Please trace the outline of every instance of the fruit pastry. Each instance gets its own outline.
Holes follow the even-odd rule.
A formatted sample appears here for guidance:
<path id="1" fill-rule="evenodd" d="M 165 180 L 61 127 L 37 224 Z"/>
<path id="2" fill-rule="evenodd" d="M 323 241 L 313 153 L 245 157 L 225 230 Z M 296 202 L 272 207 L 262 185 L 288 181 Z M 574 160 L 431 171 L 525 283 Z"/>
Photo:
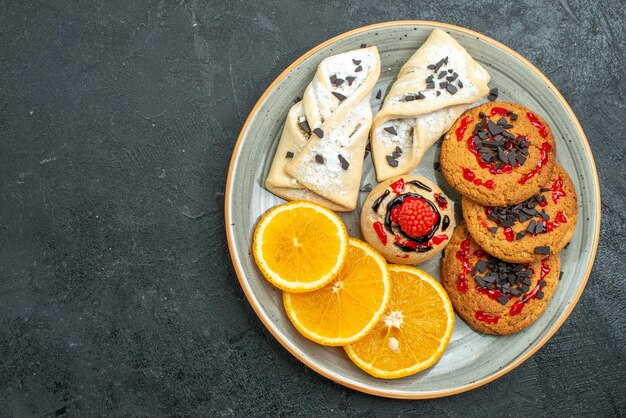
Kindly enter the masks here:
<path id="1" fill-rule="evenodd" d="M 370 97 L 380 73 L 380 60 L 377 48 L 372 46 L 330 56 L 321 62 L 313 79 L 305 90 L 302 100 L 290 109 L 266 183 L 266 188 L 274 194 L 287 200 L 307 200 L 315 202 L 337 211 L 349 211 L 355 209 L 358 196 L 366 143 L 372 120 Z"/>
<path id="2" fill-rule="evenodd" d="M 361 230 L 365 240 L 382 254 L 390 263 L 403 264 L 417 264 L 425 261 L 440 253 L 448 243 L 455 225 L 452 203 L 437 185 L 425 178 L 408 174 L 389 179 L 377 185 L 369 194 L 364 202 L 360 217 Z"/>
<path id="3" fill-rule="evenodd" d="M 494 256 L 509 262 L 522 263 L 540 260 L 557 253 L 567 245 L 573 235 L 577 221 L 578 209 L 576 191 L 572 182 L 565 170 L 557 164 L 550 180 L 537 194 L 521 203 L 505 207 L 484 206 L 465 198 L 462 202 L 464 219 L 467 223 L 468 230 L 481 247 Z"/>
<path id="4" fill-rule="evenodd" d="M 521 331 L 536 321 L 546 308 L 558 284 L 560 273 L 560 260 L 558 254 L 554 254 L 542 260 L 521 264 L 508 263 L 490 255 L 479 246 L 468 231 L 466 224 L 462 222 L 456 229 L 445 252 L 441 265 L 442 284 L 449 296 L 456 312 L 464 321 L 477 330 L 484 333 L 504 335 Z"/>
<path id="5" fill-rule="evenodd" d="M 445 136 L 441 148 L 441 167 L 446 180 L 464 197 L 486 206 L 508 206 L 523 202 L 538 193 L 550 179 L 556 163 L 556 146 L 552 132 L 546 121 L 534 112 L 520 105 L 504 102 L 490 102 L 468 110 L 458 119 Z"/>
<path id="6" fill-rule="evenodd" d="M 385 99 L 383 106 L 374 119 L 371 134 L 371 149 L 377 177 L 380 181 L 409 172 L 417 166 L 428 148 L 440 138 L 469 105 L 487 95 L 489 91 L 487 84 L 490 79 L 488 72 L 476 62 L 456 40 L 440 29 L 434 29 L 426 41 L 403 66 Z"/>

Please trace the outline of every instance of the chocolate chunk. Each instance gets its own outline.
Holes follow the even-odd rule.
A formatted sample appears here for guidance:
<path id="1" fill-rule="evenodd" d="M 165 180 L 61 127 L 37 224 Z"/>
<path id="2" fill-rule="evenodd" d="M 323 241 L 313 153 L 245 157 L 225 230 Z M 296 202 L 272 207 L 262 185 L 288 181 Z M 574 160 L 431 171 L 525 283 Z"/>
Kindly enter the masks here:
<path id="1" fill-rule="evenodd" d="M 343 84 L 345 80 L 341 79 L 342 78 L 337 78 L 333 84 L 334 84 L 334 86 L 338 87 L 342 85 Z"/>
<path id="2" fill-rule="evenodd" d="M 510 120 L 513 121 L 517 121 L 518 119 L 518 115 L 514 113 L 513 112 L 510 116 Z"/>
<path id="3" fill-rule="evenodd" d="M 504 295 L 502 295 L 497 299 L 499 303 L 503 304 L 501 305 L 505 305 L 507 304 L 509 299 L 508 296 Z"/>
<path id="4" fill-rule="evenodd" d="M 436 162 L 433 163 L 433 168 L 435 171 L 439 171 L 441 166 L 440 163 L 436 161 Z"/>
<path id="5" fill-rule="evenodd" d="M 433 64 L 431 64 L 427 66 L 427 69 L 433 70 L 435 69 L 435 65 Z"/>
<path id="6" fill-rule="evenodd" d="M 385 127 L 384 130 L 389 133 L 395 136 L 397 136 L 397 132 L 393 126 L 388 126 L 390 127 Z"/>
<path id="7" fill-rule="evenodd" d="M 322 138 L 324 137 L 324 133 L 322 129 L 320 128 L 316 128 L 313 130 L 313 134 L 314 134 L 321 139 Z"/>
<path id="8" fill-rule="evenodd" d="M 401 155 L 403 153 L 402 149 L 398 146 L 397 145 L 394 151 L 397 155 Z"/>
<path id="9" fill-rule="evenodd" d="M 347 82 L 348 80 L 348 85 L 351 86 L 352 86 L 352 84 L 356 79 L 356 77 L 351 76 L 347 76 L 346 79 Z"/>
<path id="10" fill-rule="evenodd" d="M 359 189 L 362 192 L 370 192 L 372 190 L 372 186 L 371 183 L 368 183 Z"/>
<path id="11" fill-rule="evenodd" d="M 433 82 L 434 78 L 434 75 L 431 75 L 427 77 L 425 81 L 428 83 L 429 83 Z"/>
<path id="12" fill-rule="evenodd" d="M 461 80 L 458 80 L 457 85 L 459 89 L 463 88 L 463 84 Z"/>
<path id="13" fill-rule="evenodd" d="M 439 83 L 439 87 L 442 89 L 446 89 L 448 84 L 450 84 L 446 81 L 444 81 Z"/>
<path id="14" fill-rule="evenodd" d="M 381 90 L 379 89 L 375 97 L 377 98 L 375 99 L 380 99 L 381 97 Z"/>
<path id="15" fill-rule="evenodd" d="M 537 246 L 536 248 L 535 246 L 534 253 L 536 254 L 545 255 L 549 255 L 551 251 L 550 248 L 550 246 Z"/>
<path id="16" fill-rule="evenodd" d="M 344 171 L 348 169 L 350 164 L 349 163 L 340 153 L 338 156 L 338 158 L 342 168 Z"/>
<path id="17" fill-rule="evenodd" d="M 311 132 L 310 127 L 306 119 L 298 123 L 299 126 L 305 133 L 310 135 Z"/>
<path id="18" fill-rule="evenodd" d="M 294 153 L 290 151 L 289 150 L 286 154 L 286 158 L 290 159 L 294 157 Z"/>
<path id="19" fill-rule="evenodd" d="M 537 290 L 536 297 L 541 300 L 544 296 L 544 292 L 540 290 L 538 292 Z"/>
<path id="20" fill-rule="evenodd" d="M 499 134 L 503 132 L 503 128 L 501 127 L 492 121 L 490 119 L 488 122 L 488 127 L 489 133 L 493 136 Z"/>
<path id="21" fill-rule="evenodd" d="M 492 88 L 489 93 L 488 98 L 488 100 L 493 102 L 493 101 L 497 100 L 498 96 L 498 88 Z"/>
<path id="22" fill-rule="evenodd" d="M 360 45 L 360 48 L 367 48 L 367 44 L 364 44 L 364 43 Z"/>
<path id="23" fill-rule="evenodd" d="M 439 79 L 444 78 L 442 77 L 446 76 L 446 71 L 440 71 L 437 77 Z"/>
<path id="24" fill-rule="evenodd" d="M 525 235 L 525 231 L 519 231 L 521 232 L 517 233 L 515 239 L 518 240 L 522 239 Z"/>
<path id="25" fill-rule="evenodd" d="M 357 72 L 361 72 L 363 68 L 362 67 L 361 65 L 358 65 L 355 69 L 354 71 Z"/>
<path id="26" fill-rule="evenodd" d="M 399 162 L 390 155 L 388 155 L 387 154 L 386 159 L 388 163 L 391 167 L 398 167 Z"/>
<path id="27" fill-rule="evenodd" d="M 492 227 L 488 228 L 489 231 L 495 234 L 498 230 L 498 227 Z"/>
<path id="28" fill-rule="evenodd" d="M 338 77 L 334 74 L 330 76 L 329 79 L 332 85 L 333 84 L 336 82 L 337 78 Z"/>
<path id="29" fill-rule="evenodd" d="M 316 154 L 315 157 L 315 161 L 319 164 L 324 164 L 325 162 L 325 161 L 322 155 L 318 154 Z"/>
<path id="30" fill-rule="evenodd" d="M 423 92 L 419 92 L 416 97 L 416 99 L 420 100 L 425 98 L 425 96 L 421 93 Z"/>
<path id="31" fill-rule="evenodd" d="M 433 89 L 435 88 L 435 84 L 434 81 L 430 81 L 432 82 L 428 82 L 426 86 L 427 89 Z"/>
<path id="32" fill-rule="evenodd" d="M 342 101 L 346 99 L 346 96 L 340 93 L 336 92 L 332 92 L 333 95 L 340 101 Z"/>
<path id="33" fill-rule="evenodd" d="M 441 95 L 441 92 L 440 91 L 436 91 L 436 95 L 437 97 Z"/>
<path id="34" fill-rule="evenodd" d="M 361 60 L 352 59 L 352 61 L 354 64 L 355 65 L 359 65 L 361 62 Z"/>
<path id="35" fill-rule="evenodd" d="M 450 94 L 454 95 L 458 90 L 453 84 L 447 84 L 446 89 Z"/>

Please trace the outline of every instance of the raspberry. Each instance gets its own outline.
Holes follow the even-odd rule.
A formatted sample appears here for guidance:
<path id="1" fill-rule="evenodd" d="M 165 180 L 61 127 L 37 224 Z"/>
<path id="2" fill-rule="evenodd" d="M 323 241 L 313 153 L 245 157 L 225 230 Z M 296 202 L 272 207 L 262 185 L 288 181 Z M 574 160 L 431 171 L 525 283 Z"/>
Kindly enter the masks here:
<path id="1" fill-rule="evenodd" d="M 425 200 L 421 198 L 407 197 L 400 206 L 395 209 L 393 219 L 408 236 L 415 237 L 420 237 L 428 234 L 432 229 L 437 219 L 437 214 Z"/>

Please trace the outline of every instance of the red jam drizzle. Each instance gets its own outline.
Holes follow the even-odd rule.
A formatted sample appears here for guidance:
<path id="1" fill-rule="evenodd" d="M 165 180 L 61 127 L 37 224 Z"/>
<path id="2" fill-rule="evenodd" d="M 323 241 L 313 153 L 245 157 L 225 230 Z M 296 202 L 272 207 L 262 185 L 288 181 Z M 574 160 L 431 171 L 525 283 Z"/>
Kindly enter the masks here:
<path id="1" fill-rule="evenodd" d="M 404 190 L 404 180 L 405 179 L 401 178 L 400 179 L 393 183 L 389 186 L 393 191 L 396 194 L 402 194 Z"/>
<path id="2" fill-rule="evenodd" d="M 508 228 L 504 228 L 503 232 L 507 241 L 511 242 L 515 240 L 515 234 L 512 228 L 510 227 L 506 227 Z"/>
<path id="3" fill-rule="evenodd" d="M 500 316 L 494 316 L 484 313 L 486 312 L 480 311 L 476 311 L 475 316 L 476 319 L 483 322 L 488 323 L 497 324 L 500 318 Z"/>
<path id="4" fill-rule="evenodd" d="M 545 259 L 541 263 L 540 277 L 538 282 L 536 286 L 528 293 L 524 295 L 521 299 L 516 301 L 508 312 L 512 316 L 516 315 L 522 312 L 527 302 L 533 299 L 537 299 L 537 294 L 543 287 L 539 282 L 544 280 L 547 275 L 552 269 L 545 263 Z"/>
<path id="5" fill-rule="evenodd" d="M 557 211 L 556 215 L 554 219 L 549 221 L 546 221 L 546 228 L 548 232 L 551 232 L 562 224 L 566 223 L 567 222 L 567 218 L 566 217 L 562 211 Z"/>
<path id="6" fill-rule="evenodd" d="M 373 223 L 373 225 L 374 229 L 379 239 L 383 245 L 387 245 L 387 236 L 385 232 L 384 231 L 382 223 L 379 221 L 377 221 Z"/>
<path id="7" fill-rule="evenodd" d="M 481 217 L 479 217 L 480 222 L 483 227 L 487 230 L 489 230 L 489 226 L 485 220 Z"/>
<path id="8" fill-rule="evenodd" d="M 466 180 L 474 183 L 475 185 L 480 186 L 482 185 L 488 189 L 493 189 L 495 186 L 495 182 L 491 179 L 487 181 L 483 181 L 482 179 L 476 177 L 475 173 L 470 169 L 468 168 L 463 168 L 463 175 Z"/>
<path id="9" fill-rule="evenodd" d="M 469 263 L 469 256 L 470 240 L 469 236 L 461 242 L 460 249 L 456 253 L 456 258 L 460 261 L 461 265 L 461 272 L 458 277 L 456 286 L 458 291 L 463 293 L 467 293 L 468 287 L 466 276 L 470 271 L 471 267 Z"/>
<path id="10" fill-rule="evenodd" d="M 507 116 L 508 110 L 504 108 L 500 107 L 493 107 L 490 112 L 491 116 L 496 116 L 494 115 L 503 116 Z"/>
<path id="11" fill-rule="evenodd" d="M 447 199 L 439 194 L 435 193 L 434 196 L 436 202 L 440 209 L 446 209 L 447 207 Z"/>
<path id="12" fill-rule="evenodd" d="M 456 129 L 455 133 L 458 141 L 461 141 L 469 125 L 472 121 L 472 120 L 468 115 L 461 120 L 461 125 Z"/>
<path id="13" fill-rule="evenodd" d="M 536 115 L 530 112 L 527 112 L 527 116 L 531 124 L 538 130 L 539 134 L 542 138 L 546 138 L 548 134 L 546 128 L 539 120 Z"/>
<path id="14" fill-rule="evenodd" d="M 405 253 L 405 254 L 402 255 L 398 255 L 396 254 L 397 259 L 398 258 L 408 258 L 409 256 L 409 255 Z"/>
<path id="15" fill-rule="evenodd" d="M 554 203 L 557 204 L 561 197 L 567 196 L 566 195 L 563 188 L 563 179 L 559 176 L 558 178 L 554 179 L 551 187 L 552 197 Z"/>
<path id="16" fill-rule="evenodd" d="M 550 144 L 545 142 L 540 146 L 541 158 L 539 162 L 538 162 L 536 167 L 531 171 L 523 176 L 518 182 L 520 184 L 524 184 L 534 176 L 548 163 L 549 153 L 552 148 Z"/>
<path id="17" fill-rule="evenodd" d="M 432 239 L 432 241 L 434 245 L 438 245 L 448 239 L 448 237 L 446 234 L 442 234 L 440 235 L 434 236 Z"/>

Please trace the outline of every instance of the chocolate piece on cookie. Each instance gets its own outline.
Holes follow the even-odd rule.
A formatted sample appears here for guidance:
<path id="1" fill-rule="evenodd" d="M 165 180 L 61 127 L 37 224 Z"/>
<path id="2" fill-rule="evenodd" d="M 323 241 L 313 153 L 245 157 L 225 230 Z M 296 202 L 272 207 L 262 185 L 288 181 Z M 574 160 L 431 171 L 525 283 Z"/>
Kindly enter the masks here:
<path id="1" fill-rule="evenodd" d="M 407 174 L 384 181 L 373 189 L 364 202 L 361 214 L 361 230 L 366 241 L 385 256 L 389 262 L 400 264 L 416 264 L 427 260 L 439 253 L 447 244 L 455 226 L 452 203 L 437 185 L 425 178 Z"/>
<path id="2" fill-rule="evenodd" d="M 550 178 L 554 169 L 556 148 L 553 134 L 546 121 L 528 109 L 516 104 L 501 102 L 490 102 L 468 110 L 459 118 L 444 137 L 441 152 L 441 164 L 443 173 L 449 183 L 465 197 L 484 205 L 497 206 L 510 206 L 524 201 L 535 195 Z"/>
<path id="3" fill-rule="evenodd" d="M 483 249 L 492 255 L 508 262 L 522 263 L 540 260 L 561 251 L 570 240 L 574 232 L 577 221 L 578 207 L 575 187 L 564 168 L 557 164 L 551 178 L 539 192 L 524 202 L 506 207 L 483 206 L 476 202 L 464 198 L 462 203 L 464 219 L 472 236 Z"/>
<path id="4" fill-rule="evenodd" d="M 476 330 L 486 333 L 503 335 L 518 332 L 529 326 L 543 313 L 553 294 L 559 281 L 560 269 L 560 262 L 558 254 L 554 254 L 542 260 L 521 264 L 508 263 L 490 255 L 480 247 L 470 234 L 464 221 L 456 229 L 447 248 L 441 264 L 441 272 L 442 284 L 447 292 L 458 315 Z"/>

